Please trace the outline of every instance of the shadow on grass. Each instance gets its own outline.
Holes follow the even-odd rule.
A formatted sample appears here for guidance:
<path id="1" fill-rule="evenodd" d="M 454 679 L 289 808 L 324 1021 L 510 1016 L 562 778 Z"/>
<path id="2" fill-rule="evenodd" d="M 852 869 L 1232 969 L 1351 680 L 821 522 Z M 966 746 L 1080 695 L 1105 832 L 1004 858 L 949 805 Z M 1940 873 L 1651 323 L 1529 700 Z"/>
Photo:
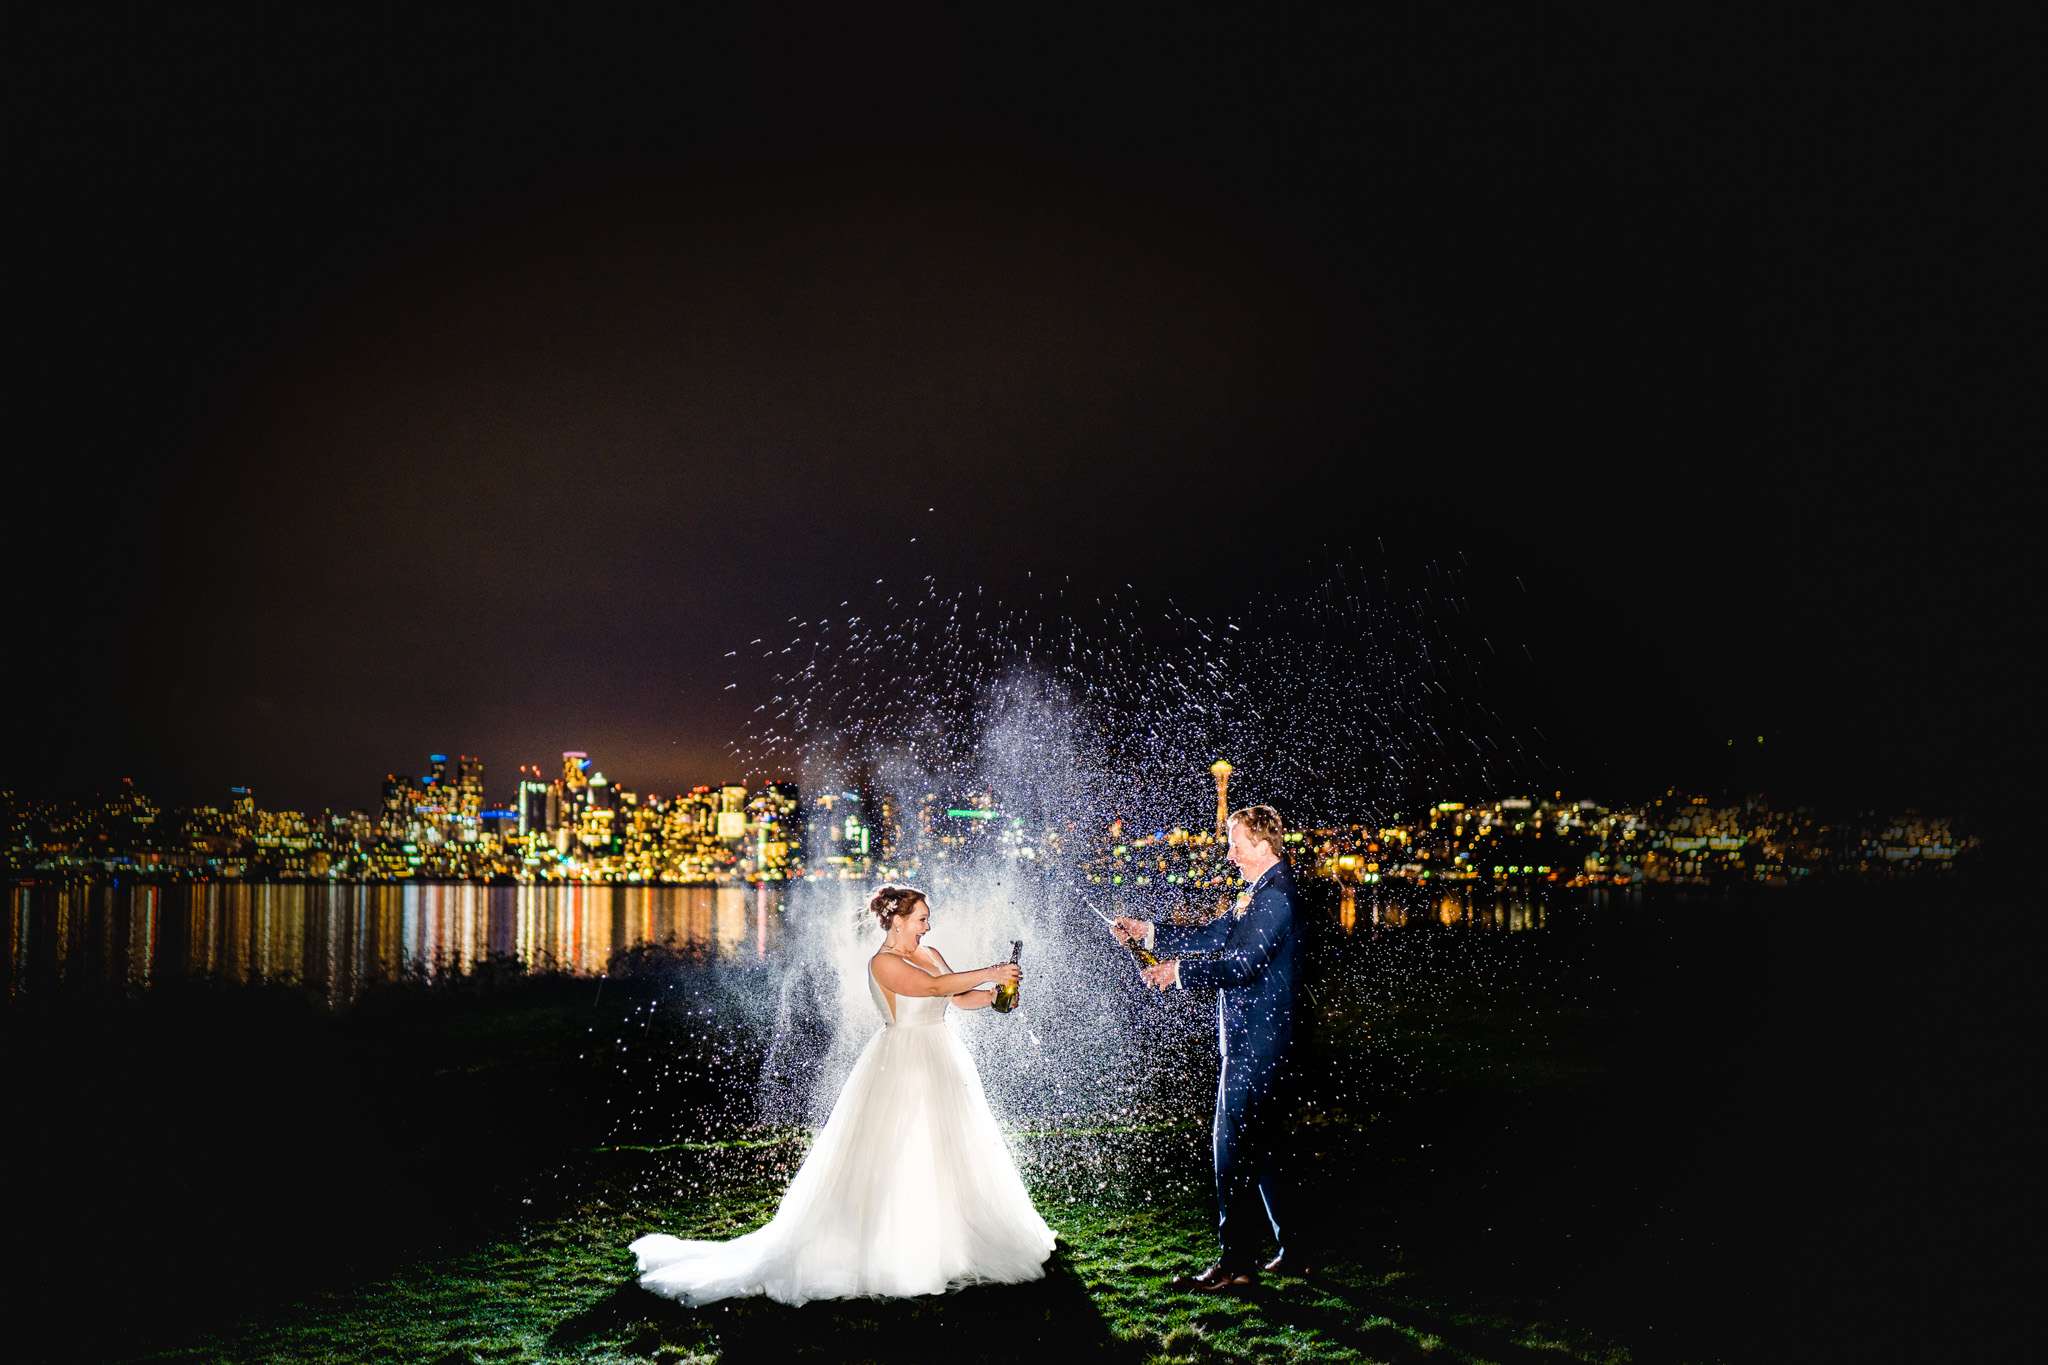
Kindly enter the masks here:
<path id="1" fill-rule="evenodd" d="M 956 1354 L 966 1342 L 1001 1343 L 1006 1352 L 1023 1349 L 1087 1361 L 1135 1359 L 1134 1344 L 1118 1339 L 1060 1249 L 1051 1259 L 1044 1279 L 1026 1284 L 974 1286 L 941 1296 L 901 1299 L 818 1300 L 796 1308 L 762 1298 L 735 1299 L 701 1308 L 688 1307 L 628 1284 L 558 1324 L 547 1340 L 552 1349 L 573 1351 L 599 1341 L 621 1342 L 637 1354 L 716 1351 L 721 1362 L 774 1361 L 918 1361 Z"/>
<path id="2" fill-rule="evenodd" d="M 1489 1327 L 1426 1310 L 1405 1299 L 1318 1280 L 1291 1284 L 1268 1282 L 1248 1298 L 1269 1319 L 1313 1332 L 1330 1343 L 1353 1350 L 1370 1360 L 1397 1363 L 1444 1360 L 1447 1347 L 1452 1357 L 1500 1362 L 1554 1365 L 1560 1358 L 1574 1358 L 1562 1342 L 1536 1346 L 1525 1344 L 1526 1330 L 1509 1324 Z M 1327 1306 L 1333 1293 L 1343 1298 L 1342 1308 Z"/>

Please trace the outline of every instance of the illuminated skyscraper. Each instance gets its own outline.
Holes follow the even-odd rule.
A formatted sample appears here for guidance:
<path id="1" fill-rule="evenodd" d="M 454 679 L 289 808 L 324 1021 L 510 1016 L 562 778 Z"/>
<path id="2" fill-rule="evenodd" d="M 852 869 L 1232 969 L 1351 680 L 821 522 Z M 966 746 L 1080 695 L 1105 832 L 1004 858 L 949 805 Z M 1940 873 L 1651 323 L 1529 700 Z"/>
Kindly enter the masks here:
<path id="1" fill-rule="evenodd" d="M 386 834 L 394 837 L 405 836 L 416 820 L 419 806 L 425 802 L 421 779 L 393 773 L 386 775 L 382 789 L 382 806 L 380 821 Z"/>
<path id="2" fill-rule="evenodd" d="M 446 753 L 429 754 L 429 770 L 417 780 L 409 819 L 423 827 L 425 837 L 435 842 L 459 838 L 463 831 L 457 808 L 457 793 Z"/>
<path id="3" fill-rule="evenodd" d="M 1227 838 L 1227 826 L 1229 811 L 1228 786 L 1234 767 L 1227 761 L 1220 758 L 1209 768 L 1216 784 L 1217 801 L 1215 823 L 1215 832 L 1218 839 Z"/>
<path id="4" fill-rule="evenodd" d="M 479 819 L 484 803 L 484 764 L 479 756 L 463 755 L 458 758 L 456 776 L 456 806 L 459 813 L 467 822 Z"/>
<path id="5" fill-rule="evenodd" d="M 879 817 L 873 825 L 874 849 L 880 859 L 887 861 L 894 855 L 901 842 L 901 831 L 899 813 L 896 799 L 893 795 L 884 793 L 879 800 Z"/>
<path id="6" fill-rule="evenodd" d="M 718 789 L 716 836 L 721 842 L 736 843 L 743 841 L 746 834 L 746 814 L 747 790 L 743 785 L 726 785 Z"/>
<path id="7" fill-rule="evenodd" d="M 871 855 L 872 845 L 871 835 L 867 824 L 863 818 L 862 804 L 857 794 L 843 793 L 843 813 L 838 823 L 841 855 L 850 862 L 863 865 Z"/>
<path id="8" fill-rule="evenodd" d="M 594 806 L 585 807 L 581 813 L 577 826 L 577 838 L 587 852 L 591 854 L 601 855 L 612 851 L 615 831 L 615 813 L 610 808 Z"/>
<path id="9" fill-rule="evenodd" d="M 863 813 L 863 803 L 859 794 L 849 788 L 837 791 L 827 790 L 815 797 L 809 819 L 805 822 L 810 842 L 809 859 L 813 866 L 839 868 L 842 875 L 862 875 L 874 851 L 874 841 Z"/>
<path id="10" fill-rule="evenodd" d="M 794 785 L 772 784 L 754 795 L 747 805 L 746 852 L 749 876 L 762 880 L 780 880 L 788 878 L 801 855 L 801 834 L 798 795 Z"/>
<path id="11" fill-rule="evenodd" d="M 254 830 L 256 819 L 255 802 L 251 788 L 240 786 L 230 788 L 228 808 L 228 821 L 230 828 L 245 836 Z"/>
<path id="12" fill-rule="evenodd" d="M 589 775 L 592 765 L 588 755 L 582 751 L 565 751 L 563 755 L 562 774 L 557 784 L 559 807 L 554 828 L 558 830 L 581 829 L 584 813 L 589 809 L 591 792 Z"/>
<path id="13" fill-rule="evenodd" d="M 696 837 L 709 838 L 714 833 L 717 799 L 716 793 L 709 786 L 699 785 L 678 799 L 681 827 Z"/>
<path id="14" fill-rule="evenodd" d="M 551 814 L 555 804 L 553 784 L 539 779 L 539 768 L 521 767 L 522 776 L 518 788 L 518 833 L 528 834 L 551 829 L 554 823 Z"/>

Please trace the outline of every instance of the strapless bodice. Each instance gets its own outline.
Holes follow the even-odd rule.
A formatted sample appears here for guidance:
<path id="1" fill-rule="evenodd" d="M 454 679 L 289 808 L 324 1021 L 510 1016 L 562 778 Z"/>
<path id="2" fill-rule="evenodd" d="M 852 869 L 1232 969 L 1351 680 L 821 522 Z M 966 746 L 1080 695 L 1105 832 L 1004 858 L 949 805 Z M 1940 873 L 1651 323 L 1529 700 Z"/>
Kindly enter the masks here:
<path id="1" fill-rule="evenodd" d="M 929 1025 L 943 1021 L 950 1006 L 948 998 L 943 996 L 895 996 L 896 1011 L 892 1018 L 888 997 L 875 978 L 872 959 L 866 968 L 870 995 L 879 1016 L 885 1024 L 898 1027 Z M 921 971 L 926 970 L 915 963 L 911 965 Z"/>

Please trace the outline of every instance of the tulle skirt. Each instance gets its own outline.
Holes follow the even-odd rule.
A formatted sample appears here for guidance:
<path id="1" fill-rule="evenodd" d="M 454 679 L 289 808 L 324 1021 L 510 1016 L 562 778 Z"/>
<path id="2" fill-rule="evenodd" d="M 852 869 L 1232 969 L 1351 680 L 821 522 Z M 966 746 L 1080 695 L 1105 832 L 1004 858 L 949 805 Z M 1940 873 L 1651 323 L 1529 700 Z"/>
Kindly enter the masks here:
<path id="1" fill-rule="evenodd" d="M 694 1305 L 759 1293 L 792 1305 L 823 1298 L 926 1295 L 971 1283 L 1038 1280 L 1054 1245 L 1054 1234 L 1033 1207 L 987 1101 L 970 1055 L 945 1020 L 885 1027 L 866 1045 L 771 1222 L 750 1233 L 728 1241 L 691 1241 L 656 1233 L 632 1242 L 643 1288 Z"/>

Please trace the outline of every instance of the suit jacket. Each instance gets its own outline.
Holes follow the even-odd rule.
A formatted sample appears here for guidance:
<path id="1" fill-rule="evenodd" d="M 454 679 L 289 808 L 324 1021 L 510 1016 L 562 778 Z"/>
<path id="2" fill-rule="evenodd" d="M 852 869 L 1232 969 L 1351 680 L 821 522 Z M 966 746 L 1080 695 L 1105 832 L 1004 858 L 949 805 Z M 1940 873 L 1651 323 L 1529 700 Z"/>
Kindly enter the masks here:
<path id="1" fill-rule="evenodd" d="M 1157 925 L 1153 945 L 1162 957 L 1176 957 L 1188 952 L 1209 952 L 1214 956 L 1180 960 L 1179 980 L 1186 988 L 1218 990 L 1219 1049 L 1226 1063 L 1275 1064 L 1283 1059 L 1293 1040 L 1297 974 L 1296 889 L 1284 859 L 1261 876 L 1252 889 L 1250 904 L 1242 916 L 1227 912 L 1203 927 Z"/>

